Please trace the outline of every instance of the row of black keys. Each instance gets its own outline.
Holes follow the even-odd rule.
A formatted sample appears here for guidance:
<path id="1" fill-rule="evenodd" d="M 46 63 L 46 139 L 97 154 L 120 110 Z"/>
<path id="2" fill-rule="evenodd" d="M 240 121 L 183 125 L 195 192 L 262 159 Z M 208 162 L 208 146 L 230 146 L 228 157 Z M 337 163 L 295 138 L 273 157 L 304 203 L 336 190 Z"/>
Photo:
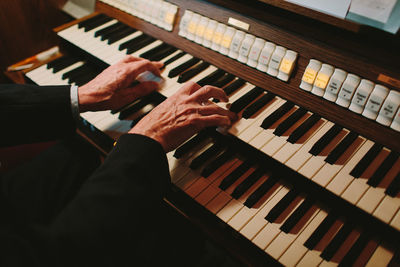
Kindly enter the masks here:
<path id="1" fill-rule="evenodd" d="M 230 109 L 235 112 L 243 111 L 242 118 L 249 118 L 269 103 L 275 98 L 275 94 L 267 93 L 260 87 L 255 87 L 233 103 Z M 225 92 L 229 95 L 242 87 L 245 83 L 245 81 L 218 68 L 217 70 L 197 82 L 202 86 L 208 84 L 223 88 Z M 204 69 L 206 63 L 196 58 L 192 58 L 170 71 L 167 75 L 171 78 L 179 75 L 178 82 L 184 82 L 201 73 Z M 98 71 L 95 71 L 89 64 L 85 64 L 80 67 L 63 74 L 63 79 L 68 79 L 70 83 L 74 82 L 79 85 L 82 85 L 97 75 Z M 395 163 L 400 155 L 396 152 L 392 151 L 382 164 L 368 180 L 369 185 L 376 187 Z M 146 105 L 149 104 L 157 105 L 165 99 L 158 94 L 153 94 L 144 98 L 120 112 L 119 119 L 125 119 Z M 357 138 L 359 135 L 351 131 L 328 155 L 325 161 L 333 165 L 345 151 Z M 375 144 L 357 165 L 350 174 L 356 178 L 360 177 L 374 159 L 379 154 L 382 149 L 381 145 Z M 334 125 L 327 133 L 316 142 L 309 152 L 313 155 L 317 155 L 341 132 L 342 128 L 338 125 Z M 314 114 L 305 121 L 288 137 L 287 141 L 294 144 L 322 118 L 318 115 Z M 302 117 L 307 113 L 307 109 L 299 108 L 275 128 L 274 134 L 280 136 L 284 133 Z M 287 102 L 262 121 L 261 127 L 267 129 L 294 107 L 294 103 Z M 47 68 L 53 68 L 53 73 L 80 60 L 75 58 L 63 57 L 48 64 Z M 393 197 L 397 195 L 400 189 L 400 174 L 395 177 L 386 190 L 387 194 Z M 183 51 L 166 62 L 165 66 L 173 62 L 185 54 Z M 132 126 L 136 124 L 146 113 L 136 118 L 132 122 Z M 150 50 L 141 54 L 151 54 Z M 164 56 L 167 56 L 175 52 L 175 50 Z M 159 47 L 165 44 L 163 42 Z"/>
<path id="2" fill-rule="evenodd" d="M 233 103 L 230 110 L 238 113 L 262 94 L 264 95 L 245 109 L 242 115 L 243 118 L 249 118 L 273 99 L 275 95 L 269 94 L 263 94 L 264 90 L 256 86 L 255 88 Z M 208 84 L 224 88 L 228 96 L 244 85 L 245 81 L 241 79 L 236 79 L 234 75 L 226 73 L 222 70 L 218 70 L 197 82 L 202 86 Z M 182 83 L 189 80 L 209 67 L 209 63 L 205 62 L 193 57 L 170 71 L 167 77 L 172 78 L 179 75 L 178 82 Z M 131 28 L 119 22 L 113 24 L 94 33 L 96 37 L 100 37 L 104 40 L 118 40 L 128 35 L 133 32 L 125 30 Z M 392 151 L 375 173 L 368 179 L 368 184 L 375 187 L 379 185 L 383 178 L 396 161 L 399 156 L 397 152 Z M 330 152 L 325 161 L 331 164 L 335 163 L 345 151 L 349 145 L 357 139 L 358 134 L 351 132 Z M 174 53 L 177 49 L 165 43 L 163 43 L 158 46 L 143 53 L 139 56 L 153 60 L 160 60 Z M 341 132 L 342 127 L 334 125 L 312 148 L 309 152 L 313 155 L 317 155 Z M 363 173 L 382 148 L 379 144 L 376 144 L 359 163 L 350 174 L 357 178 Z M 294 143 L 299 139 L 314 125 L 320 120 L 320 115 L 314 114 L 299 127 L 289 136 L 288 142 Z M 156 40 L 151 37 L 143 34 L 120 45 L 121 50 L 129 47 L 132 53 Z M 295 104 L 287 102 L 265 119 L 260 127 L 267 129 L 279 119 L 292 109 Z M 292 114 L 275 129 L 274 134 L 280 136 L 287 130 L 307 112 L 304 108 L 300 108 Z M 146 104 L 151 103 L 156 105 L 163 101 L 163 98 L 155 97 L 148 97 L 120 113 L 120 119 L 124 119 L 128 117 Z M 112 19 L 101 14 L 86 21 L 81 25 L 86 30 L 90 30 Z M 392 182 L 387 189 L 386 193 L 392 196 L 396 196 L 400 188 L 400 181 L 399 174 Z M 79 68 L 63 75 L 66 77 L 77 77 L 81 70 L 87 69 L 88 67 L 83 66 Z M 81 76 L 80 80 L 75 81 L 78 85 L 94 75 L 90 74 Z M 184 51 L 165 63 L 165 66 L 171 63 L 184 55 Z M 137 123 L 145 114 L 133 120 L 133 125 Z M 54 70 L 59 69 L 55 67 Z"/>
<path id="3" fill-rule="evenodd" d="M 255 170 L 234 189 L 231 195 L 233 198 L 238 199 L 248 190 L 257 183 L 257 181 L 267 173 L 271 173 L 268 179 L 264 182 L 245 200 L 244 205 L 250 208 L 254 208 L 266 194 L 272 195 L 271 190 L 276 190 L 276 185 L 279 181 L 280 174 L 264 164 L 258 164 L 256 159 L 248 158 L 241 164 L 227 175 L 218 186 L 222 190 L 226 190 L 231 186 L 246 172 L 253 167 Z M 270 211 L 265 218 L 268 222 L 273 223 L 277 222 L 285 212 L 299 196 L 303 196 L 304 200 L 284 221 L 280 228 L 284 233 L 291 233 L 304 217 L 310 216 L 312 209 L 319 205 L 317 200 L 311 196 L 305 196 L 301 189 L 292 187 L 292 188 Z M 234 157 L 239 158 L 237 151 L 224 139 L 219 139 L 214 137 L 213 145 L 199 155 L 190 162 L 190 168 L 195 169 L 202 168 L 201 173 L 203 177 L 208 177 L 214 172 L 228 161 Z M 349 220 L 345 222 L 337 233 L 323 249 L 320 256 L 325 260 L 330 261 L 346 240 L 352 231 L 356 229 L 356 225 Z M 327 213 L 328 215 L 310 236 L 304 244 L 304 246 L 311 250 L 315 249 L 318 244 L 333 225 L 338 220 L 344 221 L 334 210 Z M 351 266 L 357 259 L 361 252 L 372 238 L 368 231 L 364 231 L 346 254 L 340 261 L 340 266 Z M 174 156 L 180 158 L 204 144 L 211 135 L 211 129 L 201 132 L 176 150 Z"/>

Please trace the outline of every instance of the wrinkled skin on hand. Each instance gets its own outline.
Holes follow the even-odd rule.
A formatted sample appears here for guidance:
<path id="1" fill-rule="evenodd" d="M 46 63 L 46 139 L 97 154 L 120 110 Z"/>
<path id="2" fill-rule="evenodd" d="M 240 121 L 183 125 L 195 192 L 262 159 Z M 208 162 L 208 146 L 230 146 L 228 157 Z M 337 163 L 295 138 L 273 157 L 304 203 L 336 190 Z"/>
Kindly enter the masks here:
<path id="1" fill-rule="evenodd" d="M 192 82 L 188 82 L 179 90 L 154 109 L 131 129 L 129 133 L 142 134 L 154 139 L 160 143 L 166 152 L 171 151 L 176 148 L 186 140 L 199 131 L 207 127 L 216 126 L 230 126 L 233 121 L 237 119 L 236 114 L 221 107 L 210 101 L 210 98 L 215 98 L 225 102 L 228 101 L 228 98 L 223 90 L 219 88 L 211 86 L 207 86 L 201 87 L 197 84 Z"/>
<path id="2" fill-rule="evenodd" d="M 148 94 L 157 89 L 159 85 L 155 82 L 151 81 L 143 82 L 138 84 L 134 82 L 138 75 L 148 70 L 158 76 L 161 74 L 159 70 L 164 64 L 160 62 L 152 62 L 148 60 L 131 56 L 127 56 L 117 63 L 109 67 L 92 80 L 78 89 L 79 107 L 81 112 L 90 111 L 95 111 L 112 109 L 116 109 L 134 101 L 136 99 Z"/>

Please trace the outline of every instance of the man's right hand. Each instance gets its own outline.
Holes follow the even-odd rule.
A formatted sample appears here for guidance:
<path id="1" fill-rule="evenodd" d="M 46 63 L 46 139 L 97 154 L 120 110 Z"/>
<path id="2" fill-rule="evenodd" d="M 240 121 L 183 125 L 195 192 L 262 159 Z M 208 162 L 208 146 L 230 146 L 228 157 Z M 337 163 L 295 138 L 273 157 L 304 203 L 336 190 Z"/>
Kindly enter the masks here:
<path id="1" fill-rule="evenodd" d="M 201 87 L 197 84 L 192 82 L 188 82 L 178 91 L 154 109 L 128 132 L 147 136 L 159 142 L 163 147 L 166 152 L 172 151 L 193 135 L 206 127 L 219 126 L 230 126 L 237 118 L 236 114 L 221 107 L 209 100 L 215 98 L 221 101 L 227 102 L 228 98 L 224 91 L 218 87 L 208 86 Z"/>

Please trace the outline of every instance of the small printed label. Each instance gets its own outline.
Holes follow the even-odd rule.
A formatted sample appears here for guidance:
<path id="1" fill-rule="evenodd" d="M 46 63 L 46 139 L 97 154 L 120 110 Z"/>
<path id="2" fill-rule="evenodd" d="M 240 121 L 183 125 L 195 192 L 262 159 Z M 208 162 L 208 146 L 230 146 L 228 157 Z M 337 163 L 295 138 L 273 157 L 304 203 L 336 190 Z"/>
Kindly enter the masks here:
<path id="1" fill-rule="evenodd" d="M 242 21 L 235 19 L 231 17 L 228 20 L 228 24 L 229 24 L 242 29 L 246 31 L 248 31 L 250 26 L 250 25 Z"/>

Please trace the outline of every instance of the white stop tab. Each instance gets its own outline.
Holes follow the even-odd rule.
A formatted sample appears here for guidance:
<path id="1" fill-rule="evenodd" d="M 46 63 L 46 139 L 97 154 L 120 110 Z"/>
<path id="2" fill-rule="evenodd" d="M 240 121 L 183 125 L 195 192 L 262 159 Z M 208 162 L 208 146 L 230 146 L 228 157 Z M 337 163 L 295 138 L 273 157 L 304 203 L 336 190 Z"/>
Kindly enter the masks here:
<path id="1" fill-rule="evenodd" d="M 266 42 L 266 41 L 260 38 L 256 38 L 254 43 L 249 53 L 248 58 L 247 65 L 248 65 L 253 68 L 257 66 L 258 60 L 260 56 L 262 50 Z"/>
<path id="2" fill-rule="evenodd" d="M 302 78 L 301 85 L 300 83 L 300 88 L 307 91 L 311 91 L 312 90 L 312 86 L 315 80 L 317 74 L 321 67 L 322 63 L 319 61 L 315 59 L 310 59 L 308 66 L 307 66 Z"/>
<path id="3" fill-rule="evenodd" d="M 361 114 L 364 108 L 368 98 L 374 87 L 374 83 L 368 80 L 364 79 L 362 79 L 351 101 L 351 103 L 349 107 L 350 110 L 356 113 Z"/>
<path id="4" fill-rule="evenodd" d="M 263 49 L 262 50 L 259 58 L 257 67 L 256 68 L 261 71 L 266 72 L 268 67 L 268 66 L 271 56 L 275 49 L 276 45 L 270 42 L 266 42 Z"/>
<path id="5" fill-rule="evenodd" d="M 321 96 L 323 96 L 326 88 L 328 84 L 330 78 L 333 73 L 334 69 L 333 66 L 332 66 L 328 64 L 322 64 L 322 66 L 317 75 L 314 82 L 313 87 L 311 92 L 316 95 Z"/>
<path id="6" fill-rule="evenodd" d="M 370 119 L 375 120 L 377 117 L 379 111 L 385 99 L 389 92 L 389 90 L 387 87 L 380 85 L 375 85 L 374 89 L 371 94 L 368 100 L 365 108 L 362 114 L 364 116 Z"/>
<path id="7" fill-rule="evenodd" d="M 349 107 L 351 99 L 352 98 L 355 91 L 360 82 L 360 77 L 354 74 L 348 74 L 338 94 L 338 99 L 337 97 L 336 104 L 337 104 L 344 107 Z"/>
<path id="8" fill-rule="evenodd" d="M 289 78 L 294 68 L 296 59 L 297 59 L 297 52 L 291 50 L 287 50 L 280 64 L 279 68 L 279 72 L 277 76 L 277 78 L 283 81 L 288 81 Z"/>
<path id="9" fill-rule="evenodd" d="M 392 90 L 391 90 L 388 95 L 381 108 L 378 116 L 376 120 L 379 123 L 388 127 L 391 123 L 397 110 L 398 110 L 400 103 L 400 93 L 396 91 Z"/>
<path id="10" fill-rule="evenodd" d="M 268 74 L 275 77 L 276 76 L 277 76 L 279 71 L 278 70 L 281 62 L 286 52 L 286 48 L 285 48 L 281 46 L 277 46 L 274 51 L 271 57 L 270 61 L 268 65 L 267 74 Z"/>

